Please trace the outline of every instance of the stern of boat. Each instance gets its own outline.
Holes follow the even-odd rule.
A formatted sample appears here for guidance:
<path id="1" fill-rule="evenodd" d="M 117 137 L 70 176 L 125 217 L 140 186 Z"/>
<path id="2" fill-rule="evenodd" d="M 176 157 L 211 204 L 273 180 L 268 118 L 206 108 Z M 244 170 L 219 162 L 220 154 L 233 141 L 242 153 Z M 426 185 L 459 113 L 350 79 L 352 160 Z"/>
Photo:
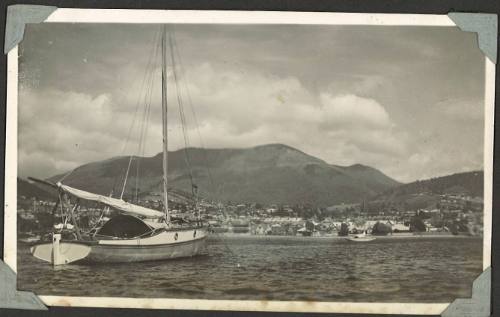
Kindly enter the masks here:
<path id="1" fill-rule="evenodd" d="M 30 249 L 32 255 L 37 258 L 46 262 L 50 263 L 55 266 L 60 265 L 67 264 L 85 259 L 90 254 L 92 247 L 84 243 L 76 241 L 61 241 L 61 234 L 53 234 L 53 241 L 35 243 Z"/>

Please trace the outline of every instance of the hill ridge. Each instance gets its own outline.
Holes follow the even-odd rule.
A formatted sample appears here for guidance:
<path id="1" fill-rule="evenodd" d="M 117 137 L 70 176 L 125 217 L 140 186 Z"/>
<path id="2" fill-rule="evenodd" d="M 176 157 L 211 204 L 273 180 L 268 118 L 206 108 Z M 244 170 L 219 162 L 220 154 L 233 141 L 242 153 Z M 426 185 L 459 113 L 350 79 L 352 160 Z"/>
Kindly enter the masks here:
<path id="1" fill-rule="evenodd" d="M 190 192 L 190 179 L 184 158 L 184 150 L 189 153 L 193 176 L 202 196 L 223 201 L 296 204 L 310 204 L 322 206 L 345 202 L 354 202 L 363 197 L 370 197 L 400 184 L 376 169 L 368 166 L 360 165 L 342 166 L 330 164 L 325 161 L 284 144 L 267 144 L 246 148 L 216 149 L 205 149 L 193 147 L 169 151 L 169 186 Z M 65 184 L 103 194 L 109 194 L 112 189 L 121 191 L 123 180 L 130 156 L 120 156 L 115 158 L 85 164 L 75 169 L 64 180 Z M 132 161 L 126 192 L 133 193 L 137 182 L 139 192 L 160 191 L 162 169 L 161 154 L 148 157 L 135 157 Z M 134 174 L 138 163 L 141 172 L 137 180 Z M 61 174 L 49 178 L 54 181 L 66 174 Z"/>

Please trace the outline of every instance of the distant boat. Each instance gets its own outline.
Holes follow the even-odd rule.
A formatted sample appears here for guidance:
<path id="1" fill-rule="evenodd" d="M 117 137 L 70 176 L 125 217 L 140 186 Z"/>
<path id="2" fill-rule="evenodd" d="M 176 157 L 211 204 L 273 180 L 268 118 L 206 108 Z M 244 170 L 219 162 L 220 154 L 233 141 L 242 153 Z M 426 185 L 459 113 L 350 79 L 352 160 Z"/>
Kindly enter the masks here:
<path id="1" fill-rule="evenodd" d="M 305 227 L 303 227 L 299 229 L 298 228 L 297 233 L 303 236 L 312 236 L 313 232 L 312 230 L 309 230 Z"/>
<path id="2" fill-rule="evenodd" d="M 231 232 L 237 234 L 246 234 L 250 233 L 250 231 L 249 222 L 246 220 L 236 219 L 231 221 Z"/>
<path id="3" fill-rule="evenodd" d="M 376 239 L 375 237 L 366 235 L 366 231 L 363 232 L 363 233 L 352 236 L 347 237 L 346 240 L 354 242 L 368 242 L 373 241 Z"/>
<path id="4" fill-rule="evenodd" d="M 41 237 L 38 235 L 31 233 L 27 233 L 23 234 L 20 234 L 18 237 L 18 241 L 26 244 L 30 244 L 39 241 Z"/>
<path id="5" fill-rule="evenodd" d="M 56 265 L 66 264 L 78 261 L 103 262 L 133 262 L 169 259 L 194 256 L 200 254 L 204 248 L 207 235 L 206 230 L 202 225 L 198 213 L 198 221 L 191 223 L 187 223 L 170 215 L 168 207 L 167 186 L 167 101 L 166 28 L 163 27 L 161 37 L 162 81 L 163 152 L 163 180 L 162 211 L 156 210 L 133 204 L 117 198 L 105 196 L 70 187 L 59 182 L 55 184 L 46 181 L 31 179 L 56 188 L 59 193 L 59 199 L 53 210 L 54 220 L 59 206 L 63 211 L 67 220 L 73 222 L 75 237 L 69 239 L 56 227 L 52 235 L 52 241 L 38 242 L 31 247 L 31 252 L 34 257 Z M 85 233 L 79 228 L 76 218 L 81 201 L 88 201 L 105 205 L 104 209 L 112 209 L 120 214 L 110 219 L 99 228 L 93 231 Z M 174 58 L 173 43 L 170 37 L 170 46 L 173 64 Z M 69 206 L 71 197 L 74 206 Z"/>

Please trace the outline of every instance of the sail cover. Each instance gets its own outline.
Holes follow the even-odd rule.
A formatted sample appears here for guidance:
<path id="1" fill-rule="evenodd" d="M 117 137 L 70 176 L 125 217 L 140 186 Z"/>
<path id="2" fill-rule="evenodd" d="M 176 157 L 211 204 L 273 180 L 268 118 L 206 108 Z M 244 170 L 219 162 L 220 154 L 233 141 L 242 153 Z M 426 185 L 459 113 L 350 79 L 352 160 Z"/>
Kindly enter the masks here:
<path id="1" fill-rule="evenodd" d="M 102 195 L 96 194 L 81 190 L 77 189 L 58 183 L 58 187 L 64 191 L 76 197 L 86 200 L 90 201 L 94 201 L 102 203 L 119 211 L 125 214 L 147 217 L 148 218 L 159 218 L 164 217 L 164 213 L 159 211 L 147 208 L 129 203 L 124 201 L 120 199 L 108 197 Z"/>

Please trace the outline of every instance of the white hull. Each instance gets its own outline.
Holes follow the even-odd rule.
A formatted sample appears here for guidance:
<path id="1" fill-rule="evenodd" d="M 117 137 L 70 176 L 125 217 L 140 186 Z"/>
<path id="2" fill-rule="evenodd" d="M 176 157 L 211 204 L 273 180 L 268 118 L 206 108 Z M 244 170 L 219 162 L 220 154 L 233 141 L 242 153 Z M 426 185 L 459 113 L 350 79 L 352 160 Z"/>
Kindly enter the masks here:
<path id="1" fill-rule="evenodd" d="M 368 242 L 373 241 L 377 238 L 373 237 L 360 237 L 354 236 L 356 237 L 349 237 L 345 239 L 352 242 Z"/>
<path id="2" fill-rule="evenodd" d="M 56 244 L 50 242 L 34 245 L 30 250 L 35 257 L 55 265 L 66 264 L 78 261 L 104 263 L 123 263 L 162 260 L 172 259 L 184 257 L 190 257 L 201 254 L 203 252 L 206 240 L 206 234 L 205 229 L 193 229 L 173 231 L 163 231 L 151 237 L 135 239 L 121 239 L 88 241 L 62 241 Z"/>

